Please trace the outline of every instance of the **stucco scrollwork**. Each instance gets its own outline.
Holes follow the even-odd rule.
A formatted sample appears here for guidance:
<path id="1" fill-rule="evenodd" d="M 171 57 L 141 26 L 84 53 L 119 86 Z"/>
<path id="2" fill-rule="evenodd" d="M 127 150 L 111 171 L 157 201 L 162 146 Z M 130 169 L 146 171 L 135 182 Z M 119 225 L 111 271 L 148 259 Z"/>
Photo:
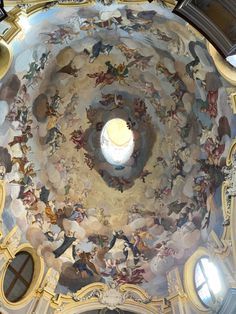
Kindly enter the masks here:
<path id="1" fill-rule="evenodd" d="M 235 151 L 232 155 L 231 164 L 225 167 L 224 167 L 223 171 L 225 176 L 226 184 L 225 192 L 226 208 L 226 214 L 224 224 L 226 226 L 230 224 L 230 220 L 232 201 L 232 197 L 235 197 L 236 195 L 236 153 Z"/>
<path id="2" fill-rule="evenodd" d="M 27 3 L 19 3 L 21 4 L 17 4 L 17 7 L 22 10 L 26 10 L 30 8 L 31 6 L 31 4 Z"/>
<path id="3" fill-rule="evenodd" d="M 95 289 L 91 291 L 90 291 L 82 297 L 81 298 L 75 294 L 72 295 L 73 300 L 77 302 L 81 302 L 87 300 L 88 300 L 94 297 L 98 299 L 99 303 L 100 303 L 108 308 L 108 309 L 113 310 L 122 305 L 127 301 L 125 300 L 131 300 L 137 303 L 147 304 L 152 302 L 152 298 L 151 297 L 145 298 L 140 296 L 138 292 L 123 288 L 121 291 L 120 286 L 111 284 L 104 289 Z"/>
<path id="4" fill-rule="evenodd" d="M 184 296 L 184 293 L 182 283 L 180 278 L 179 271 L 176 267 L 167 274 L 168 286 L 168 290 L 170 295 L 179 294 L 180 296 Z"/>
<path id="5" fill-rule="evenodd" d="M 14 256 L 14 255 L 17 250 L 21 240 L 21 231 L 16 225 L 7 236 L 6 236 L 1 245 L 2 250 L 3 249 L 7 248 L 10 253 Z"/>
<path id="6" fill-rule="evenodd" d="M 157 305 L 157 313 L 160 314 L 164 314 L 164 311 L 161 305 Z"/>
<path id="7" fill-rule="evenodd" d="M 172 277 L 168 279 L 168 290 L 170 295 L 173 294 L 178 293 L 179 291 L 179 287 L 177 281 L 178 280 L 174 277 Z"/>
<path id="8" fill-rule="evenodd" d="M 209 251 L 211 258 L 213 259 L 218 255 L 222 255 L 225 251 L 224 247 L 220 247 L 216 245 L 213 241 L 214 240 L 209 239 L 207 243 L 207 248 Z"/>

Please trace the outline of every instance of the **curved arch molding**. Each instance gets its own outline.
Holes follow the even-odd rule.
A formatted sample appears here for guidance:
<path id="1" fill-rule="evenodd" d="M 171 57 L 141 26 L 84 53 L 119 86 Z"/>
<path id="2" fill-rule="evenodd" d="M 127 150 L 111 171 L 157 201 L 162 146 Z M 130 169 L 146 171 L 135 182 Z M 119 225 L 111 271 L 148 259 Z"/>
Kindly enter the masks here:
<path id="1" fill-rule="evenodd" d="M 233 68 L 217 51 L 208 41 L 207 46 L 208 50 L 211 56 L 212 57 L 217 69 L 224 79 L 225 79 L 233 85 L 236 86 L 236 69 Z"/>

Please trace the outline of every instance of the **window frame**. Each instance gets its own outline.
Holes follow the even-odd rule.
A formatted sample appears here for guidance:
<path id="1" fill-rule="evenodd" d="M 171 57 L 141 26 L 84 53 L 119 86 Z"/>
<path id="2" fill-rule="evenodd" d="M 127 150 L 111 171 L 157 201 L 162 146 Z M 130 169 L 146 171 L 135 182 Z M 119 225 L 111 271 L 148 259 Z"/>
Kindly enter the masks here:
<path id="1" fill-rule="evenodd" d="M 207 257 L 210 258 L 209 253 L 209 252 L 206 247 L 200 246 L 199 246 L 197 250 L 191 255 L 185 263 L 184 266 L 183 273 L 183 277 L 184 289 L 191 303 L 194 307 L 196 311 L 200 311 L 203 313 L 212 313 L 212 309 L 211 305 L 209 306 L 202 302 L 200 298 L 196 289 L 195 281 L 195 277 L 194 277 L 196 265 L 199 260 L 203 257 Z M 227 292 L 228 287 L 229 287 L 227 282 L 224 282 L 223 278 L 223 274 L 219 266 L 220 273 L 219 271 L 219 274 L 222 285 L 222 288 L 218 295 L 218 292 L 217 294 L 217 298 L 223 299 L 225 296 Z M 218 264 L 216 261 L 215 265 L 218 269 Z"/>
<path id="2" fill-rule="evenodd" d="M 15 252 L 6 252 L 6 263 L 1 273 L 0 271 L 0 301 L 1 299 L 3 305 L 8 306 L 6 307 L 13 310 L 17 307 L 18 309 L 22 308 L 32 301 L 32 299 L 36 297 L 37 296 L 37 292 L 39 288 L 45 274 L 45 266 L 44 259 L 38 255 L 36 250 L 28 243 L 24 243 L 20 244 Z M 9 264 L 19 251 L 25 251 L 29 253 L 32 257 L 34 262 L 34 273 L 31 284 L 25 295 L 17 302 L 12 302 L 10 301 L 6 298 L 4 293 L 3 284 L 7 268 Z"/>
<path id="3" fill-rule="evenodd" d="M 16 303 L 22 299 L 27 293 L 31 285 L 35 270 L 33 257 L 32 257 L 30 253 L 26 251 L 21 251 L 16 254 L 14 258 L 7 266 L 4 278 L 3 279 L 3 292 L 7 300 L 13 303 Z M 9 296 L 17 283 L 18 279 L 22 283 L 23 283 L 26 288 L 23 293 L 13 300 L 9 299 Z M 21 266 L 19 270 L 16 270 L 12 264 L 15 259 L 18 259 L 16 258 L 22 254 L 26 254 L 27 256 L 25 260 Z M 4 286 L 6 275 L 8 270 L 12 272 L 14 275 L 14 277 L 6 291 L 4 291 Z M 22 273 L 30 260 L 32 267 L 32 272 L 29 279 L 27 281 L 22 274 Z"/>
<path id="4" fill-rule="evenodd" d="M 202 259 L 207 259 L 209 262 L 210 258 L 208 255 L 203 255 L 196 261 L 193 274 L 193 278 L 195 290 L 198 297 L 203 306 L 209 309 L 210 309 L 210 306 L 203 301 L 199 294 L 199 292 L 205 284 L 206 284 L 210 293 L 211 299 L 213 304 L 217 303 L 216 302 L 216 297 L 209 284 L 208 281 L 207 275 L 206 275 L 204 267 L 202 263 Z M 197 287 L 196 282 L 196 273 L 198 264 L 200 267 L 201 271 L 204 278 L 204 282 L 202 283 Z"/>

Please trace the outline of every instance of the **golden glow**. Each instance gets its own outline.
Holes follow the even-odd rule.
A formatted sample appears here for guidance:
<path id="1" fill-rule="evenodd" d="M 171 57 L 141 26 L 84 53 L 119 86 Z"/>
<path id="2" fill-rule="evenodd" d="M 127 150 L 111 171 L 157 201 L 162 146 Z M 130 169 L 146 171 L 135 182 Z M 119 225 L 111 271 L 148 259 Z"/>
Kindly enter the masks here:
<path id="1" fill-rule="evenodd" d="M 1 41 L 0 44 L 0 79 L 4 77 L 4 76 L 7 72 L 11 64 L 12 60 L 12 55 L 10 49 L 4 41 Z"/>
<path id="2" fill-rule="evenodd" d="M 128 128 L 125 120 L 117 118 L 116 118 L 107 122 L 107 127 L 106 125 L 107 131 L 107 133 L 109 138 L 112 143 L 118 146 L 123 146 L 128 144 L 126 143 L 129 143 L 133 136 L 132 131 L 129 129 Z"/>

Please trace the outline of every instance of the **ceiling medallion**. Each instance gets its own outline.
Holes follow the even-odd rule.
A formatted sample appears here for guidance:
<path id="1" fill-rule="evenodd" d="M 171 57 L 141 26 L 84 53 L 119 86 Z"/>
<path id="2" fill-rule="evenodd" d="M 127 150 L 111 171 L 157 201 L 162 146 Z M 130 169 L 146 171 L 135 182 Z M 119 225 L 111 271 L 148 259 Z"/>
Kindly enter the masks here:
<path id="1" fill-rule="evenodd" d="M 88 119 L 91 126 L 84 131 L 81 127 L 71 133 L 71 138 L 77 150 L 83 149 L 86 151 L 84 155 L 86 163 L 91 170 L 95 169 L 107 184 L 108 186 L 116 189 L 122 192 L 134 185 L 134 181 L 139 177 L 145 183 L 145 178 L 150 172 L 144 169 L 147 161 L 151 155 L 152 148 L 155 141 L 155 133 L 152 126 L 151 119 L 148 113 L 144 100 L 125 93 L 121 94 L 110 93 L 102 95 L 102 99 L 96 104 L 91 106 L 86 110 Z"/>
<path id="2" fill-rule="evenodd" d="M 7 16 L 7 14 L 5 10 L 4 9 L 4 5 L 3 0 L 0 0 L 0 21 L 4 20 Z"/>

